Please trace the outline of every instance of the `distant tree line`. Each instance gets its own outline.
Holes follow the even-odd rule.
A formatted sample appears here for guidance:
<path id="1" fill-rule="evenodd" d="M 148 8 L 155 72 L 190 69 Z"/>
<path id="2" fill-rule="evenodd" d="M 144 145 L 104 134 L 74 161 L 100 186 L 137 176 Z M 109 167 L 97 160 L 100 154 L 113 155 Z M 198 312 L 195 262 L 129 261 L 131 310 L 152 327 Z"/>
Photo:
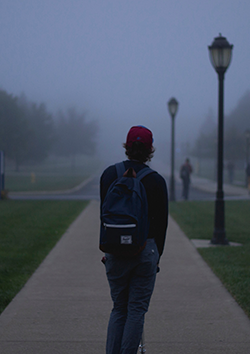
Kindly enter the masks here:
<path id="1" fill-rule="evenodd" d="M 66 112 L 60 111 L 54 116 L 48 111 L 44 103 L 39 104 L 28 101 L 25 95 L 18 96 L 14 96 L 0 89 L 0 150 L 4 150 L 6 158 L 15 161 L 16 171 L 22 164 L 29 163 L 36 163 L 44 161 L 50 154 L 68 157 L 74 159 L 77 154 L 86 154 L 90 155 L 95 153 L 96 144 L 95 140 L 97 132 L 97 121 L 86 121 L 86 113 L 79 113 L 73 108 L 67 110 Z"/>
<path id="2" fill-rule="evenodd" d="M 244 161 L 246 154 L 246 138 L 245 134 L 246 130 L 250 130 L 250 91 L 247 91 L 243 97 L 239 101 L 237 105 L 229 115 L 225 116 L 224 129 L 224 156 L 226 160 L 234 163 L 237 161 Z M 193 150 L 193 155 L 202 158 L 215 158 L 217 153 L 217 117 L 214 116 L 212 111 L 210 110 L 201 128 L 200 133 L 195 143 Z"/>
<path id="3" fill-rule="evenodd" d="M 68 157 L 71 159 L 71 164 L 73 168 L 75 164 L 75 157 L 79 154 L 93 155 L 96 150 L 96 143 L 95 139 L 98 130 L 96 121 L 86 121 L 86 112 L 78 113 L 75 108 L 69 108 L 66 112 L 58 111 L 55 121 L 55 139 L 53 147 L 54 155 Z"/>

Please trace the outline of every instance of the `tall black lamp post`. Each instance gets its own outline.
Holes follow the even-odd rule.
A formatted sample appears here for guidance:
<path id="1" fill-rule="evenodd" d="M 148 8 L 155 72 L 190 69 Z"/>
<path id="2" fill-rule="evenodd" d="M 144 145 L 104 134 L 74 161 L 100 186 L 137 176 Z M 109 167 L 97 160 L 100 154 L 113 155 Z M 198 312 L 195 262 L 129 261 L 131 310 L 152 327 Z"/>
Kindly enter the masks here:
<path id="1" fill-rule="evenodd" d="M 249 155 L 250 139 L 250 130 L 247 129 L 245 132 L 246 140 L 246 169 L 248 168 L 249 160 Z M 246 170 L 246 187 L 248 187 L 248 175 Z"/>
<path id="2" fill-rule="evenodd" d="M 245 132 L 246 140 L 246 166 L 248 165 L 249 161 L 249 155 L 250 139 L 250 130 L 246 130 Z"/>
<path id="3" fill-rule="evenodd" d="M 220 34 L 219 37 L 214 38 L 213 44 L 207 48 L 209 48 L 210 58 L 211 62 L 215 69 L 218 75 L 219 85 L 218 110 L 218 139 L 217 162 L 217 189 L 215 205 L 215 211 L 214 232 L 213 237 L 211 241 L 212 244 L 220 244 L 224 245 L 228 244 L 228 240 L 226 239 L 225 226 L 224 192 L 223 191 L 223 140 L 224 136 L 223 132 L 224 128 L 224 75 L 230 63 L 232 55 L 232 50 L 233 46 L 228 43 L 227 39 Z"/>
<path id="4" fill-rule="evenodd" d="M 175 98 L 171 98 L 168 102 L 168 109 L 172 119 L 172 125 L 171 144 L 171 168 L 170 187 L 170 201 L 175 201 L 175 186 L 174 167 L 175 143 L 175 138 L 174 123 L 174 119 L 178 109 L 178 102 Z"/>

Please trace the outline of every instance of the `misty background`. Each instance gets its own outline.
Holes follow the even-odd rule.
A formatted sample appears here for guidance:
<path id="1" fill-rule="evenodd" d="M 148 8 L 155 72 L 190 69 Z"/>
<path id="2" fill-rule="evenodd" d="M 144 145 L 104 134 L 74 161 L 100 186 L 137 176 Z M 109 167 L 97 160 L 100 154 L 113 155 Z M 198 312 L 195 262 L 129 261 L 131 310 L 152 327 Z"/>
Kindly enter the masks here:
<path id="1" fill-rule="evenodd" d="M 20 97 L 24 95 L 28 101 L 46 105 L 46 111 L 54 117 L 58 116 L 58 111 L 65 112 L 69 109 L 73 109 L 80 114 L 84 112 L 87 123 L 95 122 L 97 150 L 103 161 L 115 162 L 125 157 L 122 146 L 131 125 L 143 124 L 153 131 L 156 150 L 155 158 L 167 162 L 170 156 L 171 122 L 167 107 L 167 101 L 173 96 L 179 101 L 179 108 L 175 119 L 176 151 L 183 150 L 183 157 L 200 144 L 196 140 L 202 140 L 201 132 L 210 134 L 217 126 L 218 86 L 217 75 L 209 60 L 208 47 L 220 33 L 234 46 L 231 64 L 225 75 L 225 115 L 230 117 L 231 126 L 241 124 L 241 132 L 250 128 L 250 108 L 247 104 L 250 100 L 250 68 L 249 64 L 250 52 L 249 38 L 250 30 L 250 2 L 246 0 L 212 0 L 203 2 L 199 0 L 122 0 L 1 0 L 0 5 L 0 88 L 11 95 Z M 235 113 L 243 99 L 246 108 L 243 121 L 239 119 Z"/>

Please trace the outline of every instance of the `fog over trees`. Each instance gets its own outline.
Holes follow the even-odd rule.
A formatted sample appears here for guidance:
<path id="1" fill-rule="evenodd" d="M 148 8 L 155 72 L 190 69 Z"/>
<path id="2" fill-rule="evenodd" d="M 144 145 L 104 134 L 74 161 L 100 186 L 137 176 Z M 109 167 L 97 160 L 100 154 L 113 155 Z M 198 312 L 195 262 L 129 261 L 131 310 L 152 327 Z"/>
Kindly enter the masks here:
<path id="1" fill-rule="evenodd" d="M 32 102 L 23 94 L 19 96 L 14 96 L 4 90 L 0 90 L 0 150 L 4 151 L 7 159 L 13 161 L 18 172 L 20 165 L 42 162 L 51 155 L 70 159 L 72 168 L 75 164 L 75 159 L 77 155 L 92 155 L 96 153 L 97 149 L 98 122 L 95 120 L 89 120 L 86 111 L 78 111 L 73 107 L 64 110 L 59 109 L 57 113 L 53 114 L 48 111 L 45 104 Z M 236 106 L 229 114 L 225 116 L 224 133 L 224 154 L 225 160 L 235 163 L 238 161 L 244 161 L 246 153 L 246 144 L 245 131 L 250 129 L 250 91 L 247 91 L 240 99 Z M 197 138 L 194 142 L 191 155 L 201 158 L 210 158 L 215 159 L 217 152 L 217 113 L 210 109 L 205 117 Z"/>
<path id="2" fill-rule="evenodd" d="M 75 164 L 75 157 L 82 154 L 89 155 L 93 155 L 96 151 L 96 144 L 95 140 L 98 129 L 96 121 L 86 121 L 86 113 L 78 113 L 75 108 L 70 108 L 65 111 L 58 111 L 55 121 L 55 141 L 53 147 L 53 151 L 55 155 L 69 157 L 71 158 L 71 164 L 73 168 Z"/>
<path id="3" fill-rule="evenodd" d="M 38 163 L 44 161 L 49 155 L 53 154 L 59 156 L 70 157 L 73 165 L 76 154 L 85 154 L 90 155 L 95 153 L 96 144 L 95 139 L 98 129 L 97 122 L 93 121 L 88 122 L 86 118 L 86 113 L 78 113 L 73 107 L 64 112 L 60 110 L 55 117 L 48 111 L 44 103 L 39 104 L 29 101 L 24 94 L 16 97 L 0 89 L 0 150 L 3 150 L 7 159 L 12 160 L 15 164 L 16 171 L 18 171 L 20 166 L 27 163 Z"/>
<path id="4" fill-rule="evenodd" d="M 20 110 L 21 110 L 27 125 L 26 133 L 27 135 L 27 147 L 24 162 L 29 161 L 35 163 L 43 161 L 49 154 L 53 145 L 55 136 L 55 130 L 54 123 L 52 115 L 48 112 L 45 103 L 38 104 L 28 101 L 25 95 L 21 95 L 17 102 Z"/>
<path id="5" fill-rule="evenodd" d="M 245 160 L 245 154 L 246 144 L 245 131 L 250 129 L 250 91 L 247 91 L 229 115 L 225 116 L 224 131 L 224 158 L 233 162 Z M 202 158 L 215 158 L 217 151 L 217 115 L 210 110 L 202 126 L 198 137 L 194 145 L 193 155 Z"/>

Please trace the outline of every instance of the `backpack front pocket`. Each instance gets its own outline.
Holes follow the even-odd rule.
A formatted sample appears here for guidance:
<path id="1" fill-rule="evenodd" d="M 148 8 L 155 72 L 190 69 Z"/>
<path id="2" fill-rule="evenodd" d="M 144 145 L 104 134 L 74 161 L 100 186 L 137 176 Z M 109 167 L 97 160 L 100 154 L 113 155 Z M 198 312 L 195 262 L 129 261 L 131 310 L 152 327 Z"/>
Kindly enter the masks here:
<path id="1" fill-rule="evenodd" d="M 110 244 L 123 245 L 128 245 L 132 244 L 136 233 L 136 227 L 137 225 L 133 223 L 129 224 L 113 224 L 103 223 L 104 233 L 104 243 Z"/>

